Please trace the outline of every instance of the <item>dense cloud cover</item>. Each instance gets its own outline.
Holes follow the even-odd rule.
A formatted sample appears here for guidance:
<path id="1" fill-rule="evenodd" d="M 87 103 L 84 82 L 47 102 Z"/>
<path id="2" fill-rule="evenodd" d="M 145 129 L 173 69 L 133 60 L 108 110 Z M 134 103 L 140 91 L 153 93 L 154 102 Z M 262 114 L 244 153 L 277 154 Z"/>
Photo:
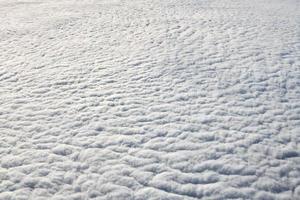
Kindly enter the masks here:
<path id="1" fill-rule="evenodd" d="M 29 199 L 105 199 L 138 200 L 151 199 L 155 200 L 208 199 L 297 199 L 300 195 L 300 78 L 299 1 L 295 0 L 117 0 L 48 0 L 42 1 L 0 0 L 0 200 Z"/>

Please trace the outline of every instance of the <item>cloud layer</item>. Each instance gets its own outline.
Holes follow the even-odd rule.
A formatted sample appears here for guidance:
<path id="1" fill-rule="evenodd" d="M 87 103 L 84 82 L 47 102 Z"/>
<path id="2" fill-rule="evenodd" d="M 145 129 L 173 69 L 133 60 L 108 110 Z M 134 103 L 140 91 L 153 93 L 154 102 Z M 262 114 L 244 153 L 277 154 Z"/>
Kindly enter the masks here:
<path id="1" fill-rule="evenodd" d="M 299 1 L 259 0 L 250 1 L 236 0 L 213 1 L 180 0 L 88 1 L 65 0 L 43 1 L 0 1 L 0 199 L 133 199 L 137 200 L 192 199 L 294 199 L 300 196 L 300 78 L 299 23 Z"/>

